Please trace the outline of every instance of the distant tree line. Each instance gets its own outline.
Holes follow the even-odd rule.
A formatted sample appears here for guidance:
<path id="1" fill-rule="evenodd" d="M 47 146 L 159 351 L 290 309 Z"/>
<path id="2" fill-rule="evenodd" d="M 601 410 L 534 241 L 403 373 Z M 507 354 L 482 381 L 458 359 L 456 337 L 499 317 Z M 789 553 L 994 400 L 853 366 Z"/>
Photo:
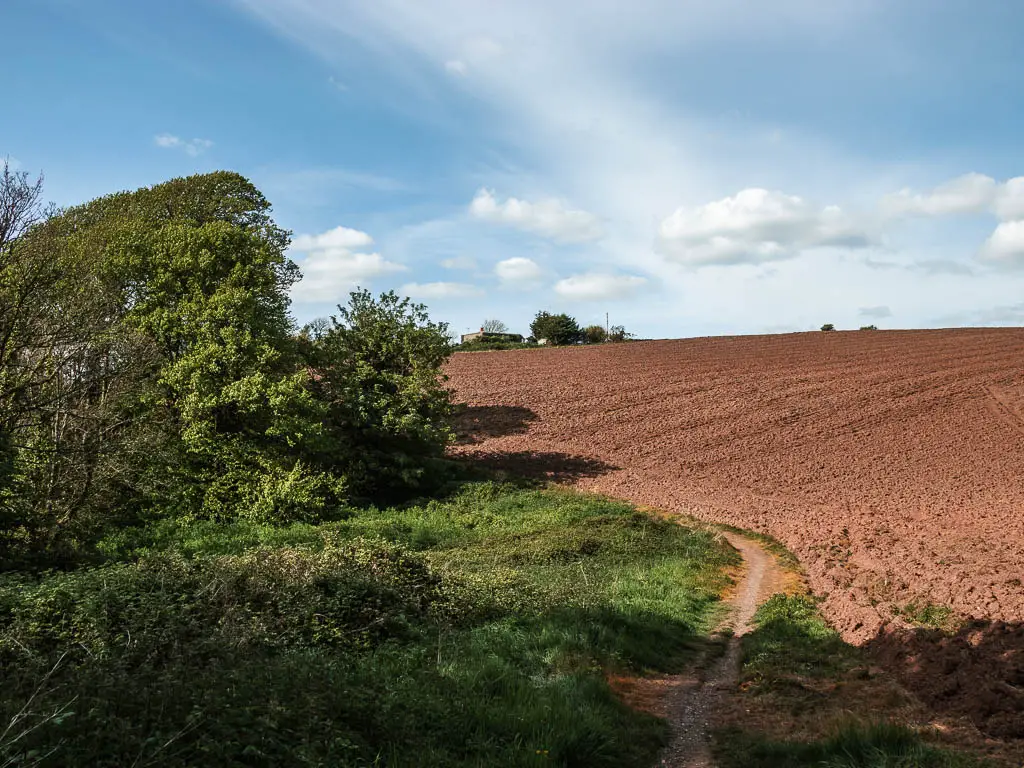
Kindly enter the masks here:
<path id="1" fill-rule="evenodd" d="M 554 345 L 591 344 L 626 341 L 632 338 L 632 334 L 627 333 L 624 327 L 619 325 L 607 329 L 599 324 L 581 327 L 574 318 L 566 314 L 553 314 L 542 311 L 537 313 L 530 326 L 532 339 Z"/>
<path id="2" fill-rule="evenodd" d="M 567 314 L 555 314 L 540 310 L 530 324 L 530 337 L 521 341 L 509 338 L 494 338 L 498 335 L 509 335 L 508 326 L 500 320 L 494 319 L 485 320 L 481 327 L 484 336 L 461 344 L 459 348 L 466 350 L 482 350 L 528 348 L 541 344 L 559 346 L 582 344 L 598 344 L 608 342 L 624 342 L 633 338 L 633 334 L 628 333 L 623 326 L 618 325 L 607 328 L 597 324 L 581 327 L 575 319 Z"/>

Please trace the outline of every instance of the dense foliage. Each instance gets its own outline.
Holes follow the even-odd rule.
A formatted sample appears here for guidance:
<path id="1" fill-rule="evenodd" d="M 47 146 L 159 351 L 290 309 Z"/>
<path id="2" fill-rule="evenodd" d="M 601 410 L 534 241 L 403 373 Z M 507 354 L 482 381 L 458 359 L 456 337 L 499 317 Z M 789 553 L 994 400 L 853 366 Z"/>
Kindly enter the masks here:
<path id="1" fill-rule="evenodd" d="M 422 492 L 436 490 L 443 473 L 437 464 L 449 439 L 450 392 L 444 388 L 440 368 L 452 351 L 446 324 L 430 322 L 425 307 L 388 291 L 376 301 L 367 290 L 354 292 L 347 307 L 339 307 L 339 315 L 304 328 L 301 341 L 304 356 L 312 374 L 312 392 L 326 407 L 320 464 L 339 467 L 358 496 L 379 499 L 393 498 L 411 489 Z"/>
<path id="2" fill-rule="evenodd" d="M 735 564 L 736 555 L 710 535 L 638 513 L 626 504 L 569 492 L 529 490 L 480 482 L 446 501 L 396 509 L 361 509 L 336 522 L 282 526 L 241 519 L 230 522 L 168 518 L 112 533 L 100 546 L 111 562 L 103 566 L 35 577 L 0 576 L 0 661 L 6 674 L 0 697 L 0 722 L 13 725 L 0 739 L 0 765 L 27 765 L 448 766 L 647 766 L 667 736 L 663 722 L 624 707 L 608 686 L 603 669 L 679 671 L 715 619 L 723 566 Z"/>
<path id="3" fill-rule="evenodd" d="M 350 497 L 419 490 L 428 466 L 447 445 L 447 396 L 437 378 L 448 347 L 444 326 L 429 324 L 423 311 L 386 294 L 378 302 L 360 291 L 326 333 L 312 343 L 299 337 L 289 312 L 289 290 L 300 274 L 284 254 L 290 238 L 270 217 L 270 205 L 253 185 L 235 173 L 217 172 L 108 196 L 58 213 L 41 208 L 39 184 L 5 170 L 0 197 L 0 565 L 58 564 L 73 561 L 106 528 L 155 516 L 243 517 L 281 521 L 320 518 Z"/>
<path id="4" fill-rule="evenodd" d="M 576 320 L 566 314 L 552 314 L 545 311 L 539 311 L 530 325 L 531 334 L 535 340 L 546 340 L 546 343 L 554 345 L 566 345 L 578 343 L 583 339 L 582 332 Z"/>

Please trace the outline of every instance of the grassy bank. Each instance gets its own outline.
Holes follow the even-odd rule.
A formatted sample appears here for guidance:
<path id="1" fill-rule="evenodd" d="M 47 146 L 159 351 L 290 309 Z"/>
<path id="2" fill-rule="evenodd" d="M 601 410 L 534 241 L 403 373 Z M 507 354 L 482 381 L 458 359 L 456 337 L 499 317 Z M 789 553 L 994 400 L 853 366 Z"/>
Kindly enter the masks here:
<path id="1" fill-rule="evenodd" d="M 621 503 L 571 492 L 474 483 L 448 499 L 400 509 L 350 511 L 331 523 L 277 527 L 241 522 L 228 524 L 168 522 L 148 528 L 124 530 L 101 544 L 108 563 L 72 572 L 5 576 L 0 583 L 0 657 L 5 675 L 0 714 L 0 765 L 160 765 L 644 766 L 651 763 L 666 734 L 664 723 L 621 706 L 604 681 L 607 671 L 673 671 L 685 664 L 716 616 L 723 569 L 737 558 L 710 534 L 650 518 Z"/>

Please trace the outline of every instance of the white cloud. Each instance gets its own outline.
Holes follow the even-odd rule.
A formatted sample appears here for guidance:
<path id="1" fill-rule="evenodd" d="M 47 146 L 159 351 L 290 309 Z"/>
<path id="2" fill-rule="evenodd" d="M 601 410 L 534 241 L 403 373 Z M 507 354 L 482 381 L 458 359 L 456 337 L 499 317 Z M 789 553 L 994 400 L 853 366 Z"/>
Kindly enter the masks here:
<path id="1" fill-rule="evenodd" d="M 997 195 L 997 184 L 995 180 L 985 175 L 977 173 L 969 173 L 948 181 L 923 194 L 904 189 L 897 193 L 884 197 L 881 203 L 882 213 L 889 216 L 914 215 L 937 216 L 983 212 L 991 206 Z"/>
<path id="2" fill-rule="evenodd" d="M 983 245 L 979 254 L 979 258 L 994 265 L 1010 268 L 1017 268 L 1024 267 L 1024 220 L 1000 223 Z"/>
<path id="3" fill-rule="evenodd" d="M 168 149 L 180 149 L 190 156 L 195 157 L 213 146 L 212 140 L 197 138 L 186 140 L 172 134 L 164 133 L 154 137 L 154 142 L 157 147 Z"/>
<path id="4" fill-rule="evenodd" d="M 1015 177 L 1001 183 L 990 177 L 979 173 L 969 173 L 943 183 L 926 193 L 916 193 L 908 189 L 883 197 L 880 206 L 883 214 L 892 217 L 912 215 L 935 216 L 982 213 L 990 211 L 1005 222 L 1024 218 L 1024 177 Z"/>
<path id="5" fill-rule="evenodd" d="M 328 77 L 328 83 L 334 88 L 339 91 L 344 92 L 348 91 L 349 87 L 342 81 L 332 75 Z"/>
<path id="6" fill-rule="evenodd" d="M 400 292 L 413 298 L 438 299 L 468 298 L 482 296 L 484 292 L 478 287 L 470 284 L 454 282 L 432 282 L 428 283 L 410 283 L 402 286 Z"/>
<path id="7" fill-rule="evenodd" d="M 588 211 L 568 209 L 560 200 L 549 199 L 534 203 L 509 197 L 503 204 L 498 201 L 490 190 L 480 189 L 471 203 L 469 210 L 472 215 L 483 220 L 505 224 L 563 242 L 585 242 L 601 238 L 604 233 L 599 219 Z"/>
<path id="8" fill-rule="evenodd" d="M 446 269 L 453 270 L 472 270 L 476 268 L 477 264 L 476 260 L 470 256 L 458 256 L 456 257 L 446 258 L 440 261 L 440 266 Z"/>
<path id="9" fill-rule="evenodd" d="M 1024 177 L 1016 177 L 1008 180 L 1001 186 L 995 200 L 994 209 L 997 215 L 1004 220 L 1013 220 L 1024 219 Z"/>
<path id="10" fill-rule="evenodd" d="M 373 244 L 373 238 L 364 232 L 342 226 L 338 226 L 321 234 L 315 235 L 301 235 L 295 238 L 292 243 L 292 248 L 301 251 L 307 251 L 333 249 L 350 249 Z"/>
<path id="11" fill-rule="evenodd" d="M 456 75 L 463 76 L 467 75 L 467 66 L 465 62 L 461 60 L 450 60 L 445 62 L 445 69 L 449 72 Z"/>
<path id="12" fill-rule="evenodd" d="M 405 266 L 385 260 L 379 253 L 358 253 L 350 249 L 373 244 L 373 239 L 367 233 L 340 226 L 320 234 L 299 236 L 294 239 L 290 250 L 305 253 L 304 257 L 296 259 L 304 277 L 292 288 L 292 298 L 298 302 L 312 302 L 341 301 L 345 294 L 362 282 L 373 278 L 405 271 Z"/>
<path id="13" fill-rule="evenodd" d="M 729 197 L 693 209 L 679 208 L 662 222 L 659 231 L 659 250 L 675 260 L 691 266 L 719 264 L 755 263 L 789 258 L 806 249 L 827 246 L 855 248 L 868 246 L 874 239 L 866 227 L 855 221 L 835 205 L 819 209 L 799 197 L 758 188 L 749 188 Z"/>
<path id="14" fill-rule="evenodd" d="M 517 284 L 523 286 L 537 283 L 544 275 L 544 270 L 533 260 L 523 257 L 513 257 L 499 262 L 495 265 L 494 272 L 504 284 Z"/>
<path id="15" fill-rule="evenodd" d="M 585 273 L 571 276 L 557 282 L 554 290 L 560 295 L 569 299 L 585 301 L 623 299 L 635 295 L 648 281 L 643 277 L 627 275 L 618 275 L 603 273 Z"/>
<path id="16" fill-rule="evenodd" d="M 376 0 L 372 3 L 339 4 L 333 0 L 246 0 L 238 5 L 334 66 L 370 62 L 381 79 L 375 102 L 461 141 L 452 173 L 466 173 L 474 190 L 483 187 L 537 200 L 535 189 L 556 191 L 576 208 L 600 214 L 607 235 L 588 249 L 588 270 L 646 274 L 667 289 L 629 304 L 625 324 L 647 334 L 743 332 L 767 322 L 803 328 L 818 327 L 824 318 L 853 324 L 858 306 L 848 296 L 867 295 L 879 304 L 899 305 L 901 323 L 913 324 L 943 311 L 966 311 L 974 303 L 1014 304 L 1022 286 L 980 270 L 968 292 L 958 275 L 923 274 L 925 258 L 937 269 L 977 250 L 981 238 L 969 231 L 969 223 L 951 222 L 934 242 L 914 243 L 933 223 L 915 222 L 883 257 L 901 265 L 920 262 L 922 267 L 893 269 L 881 277 L 859 260 L 825 248 L 811 258 L 772 262 L 781 275 L 768 281 L 750 281 L 748 269 L 687 270 L 651 250 L 651 240 L 662 218 L 684 202 L 689 208 L 755 186 L 795 193 L 808 200 L 838 202 L 845 212 L 876 210 L 883 194 L 901 188 L 891 177 L 907 172 L 905 163 L 893 161 L 908 145 L 898 136 L 885 154 L 849 150 L 861 125 L 848 124 L 831 136 L 831 123 L 796 116 L 772 136 L 776 123 L 759 123 L 757 104 L 763 85 L 789 76 L 790 64 L 765 54 L 783 48 L 809 55 L 799 75 L 829 98 L 856 99 L 877 89 L 827 90 L 836 71 L 866 76 L 866 83 L 881 83 L 894 70 L 902 74 L 889 84 L 919 94 L 945 65 L 941 45 L 922 48 L 915 36 L 891 35 L 893 23 L 910 20 L 890 4 L 873 0 L 779 0 L 775 4 L 742 0 L 654 1 L 632 5 L 627 15 L 611 0 L 590 3 L 584 17 L 570 0 L 524 0 L 512 3 L 473 3 L 466 0 Z M 467 98 L 454 104 L 447 97 L 451 78 L 442 65 L 447 61 L 465 62 L 469 76 L 458 81 Z M 467 42 L 481 36 L 498 41 L 502 54 L 487 61 L 473 59 Z M 772 258 L 788 251 L 785 239 L 754 240 L 755 256 Z M 911 155 L 928 167 L 949 167 L 952 157 L 926 149 Z M 695 80 L 651 77 L 652 68 L 705 73 Z M 735 117 L 714 113 L 723 93 L 739 108 Z M 434 262 L 465 248 L 435 242 Z M 873 216 L 866 222 L 853 215 L 870 237 L 881 222 Z M 726 71 L 715 66 L 723 54 L 740 62 Z M 552 248 L 541 263 L 559 265 L 560 254 Z M 517 248 L 492 256 L 494 261 L 523 253 Z M 841 304 L 850 315 L 844 320 L 833 313 Z M 424 253 L 409 247 L 409 263 Z M 386 254 L 401 253 L 388 240 Z M 750 77 L 751 62 L 764 65 Z M 816 44 L 827 38 L 828 52 Z"/>
<path id="17" fill-rule="evenodd" d="M 859 315 L 863 317 L 877 319 L 887 318 L 892 316 L 892 311 L 888 306 L 880 305 L 881 306 L 863 307 L 859 308 Z"/>

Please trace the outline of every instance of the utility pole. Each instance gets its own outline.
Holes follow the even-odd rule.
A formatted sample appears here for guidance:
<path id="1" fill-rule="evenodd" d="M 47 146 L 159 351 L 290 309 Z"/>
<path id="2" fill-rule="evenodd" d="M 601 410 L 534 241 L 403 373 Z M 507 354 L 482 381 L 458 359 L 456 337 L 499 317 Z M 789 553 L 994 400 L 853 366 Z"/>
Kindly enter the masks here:
<path id="1" fill-rule="evenodd" d="M 606 313 L 606 336 L 610 334 L 609 318 L 609 314 L 607 311 Z"/>

